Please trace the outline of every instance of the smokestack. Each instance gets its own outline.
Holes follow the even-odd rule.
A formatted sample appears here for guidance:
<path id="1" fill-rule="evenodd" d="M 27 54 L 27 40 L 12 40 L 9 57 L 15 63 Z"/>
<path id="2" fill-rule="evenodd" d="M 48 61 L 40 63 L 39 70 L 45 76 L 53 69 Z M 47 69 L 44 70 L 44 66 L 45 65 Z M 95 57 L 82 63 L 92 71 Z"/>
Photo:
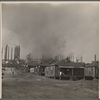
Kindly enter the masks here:
<path id="1" fill-rule="evenodd" d="M 2 60 L 3 58 L 3 46 L 2 48 Z"/>
<path id="2" fill-rule="evenodd" d="M 83 62 L 83 57 L 81 55 L 81 62 Z"/>
<path id="3" fill-rule="evenodd" d="M 8 61 L 9 59 L 9 46 L 8 48 Z"/>
<path id="4" fill-rule="evenodd" d="M 13 52 L 13 48 L 11 48 L 11 59 L 12 61 Z"/>
<path id="5" fill-rule="evenodd" d="M 70 61 L 72 61 L 72 56 L 70 56 Z"/>
<path id="6" fill-rule="evenodd" d="M 73 57 L 73 63 L 74 61 L 74 55 Z"/>
<path id="7" fill-rule="evenodd" d="M 60 55 L 60 60 L 62 60 L 62 55 Z"/>
<path id="8" fill-rule="evenodd" d="M 94 56 L 94 60 L 96 63 L 96 53 Z"/>
<path id="9" fill-rule="evenodd" d="M 35 61 L 35 55 L 33 53 L 33 61 Z"/>
<path id="10" fill-rule="evenodd" d="M 19 53 L 18 51 L 19 55 L 19 60 L 20 58 L 20 45 L 19 48 Z"/>
<path id="11" fill-rule="evenodd" d="M 5 50 L 5 56 L 4 54 L 5 58 L 4 58 L 6 62 L 7 60 L 7 53 L 8 45 L 6 45 Z"/>
<path id="12" fill-rule="evenodd" d="M 14 60 L 16 55 L 15 53 L 15 50 L 16 46 L 14 49 Z"/>
<path id="13" fill-rule="evenodd" d="M 77 56 L 76 58 L 76 63 L 77 61 Z"/>
<path id="14" fill-rule="evenodd" d="M 76 57 L 76 62 L 78 62 L 79 61 L 79 57 Z"/>

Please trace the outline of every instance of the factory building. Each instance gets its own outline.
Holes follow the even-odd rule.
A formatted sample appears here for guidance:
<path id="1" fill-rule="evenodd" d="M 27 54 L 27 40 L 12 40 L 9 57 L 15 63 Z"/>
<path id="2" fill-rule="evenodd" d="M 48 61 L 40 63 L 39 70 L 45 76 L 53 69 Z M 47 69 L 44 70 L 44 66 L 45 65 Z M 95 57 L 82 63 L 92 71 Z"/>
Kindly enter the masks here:
<path id="1" fill-rule="evenodd" d="M 14 53 L 14 59 L 20 59 L 20 46 L 18 44 L 15 48 Z"/>
<path id="2" fill-rule="evenodd" d="M 9 49 L 8 45 L 6 45 L 5 50 L 5 57 L 4 58 L 6 62 L 9 58 Z"/>

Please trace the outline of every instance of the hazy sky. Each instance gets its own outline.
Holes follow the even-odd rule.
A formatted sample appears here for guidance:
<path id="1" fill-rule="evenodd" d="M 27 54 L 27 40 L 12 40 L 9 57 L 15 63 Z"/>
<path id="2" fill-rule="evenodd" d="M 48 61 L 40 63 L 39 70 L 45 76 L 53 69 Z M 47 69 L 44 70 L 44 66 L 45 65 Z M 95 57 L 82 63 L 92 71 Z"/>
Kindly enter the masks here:
<path id="1" fill-rule="evenodd" d="M 99 28 L 99 4 L 97 3 L 74 3 L 54 4 L 42 4 L 38 3 L 30 4 L 23 4 L 19 3 L 17 4 L 4 4 L 2 5 L 3 9 L 2 8 L 3 16 L 2 15 L 3 21 L 2 19 L 3 35 L 2 39 L 3 41 L 3 46 L 4 48 L 7 43 L 10 47 L 13 47 L 18 44 L 21 46 L 21 58 L 25 58 L 28 53 L 33 53 L 33 55 L 48 54 L 56 55 L 57 54 L 61 54 L 65 56 L 72 54 L 75 56 L 83 56 L 84 60 L 84 61 L 89 62 L 93 60 L 94 60 L 94 54 L 97 54 L 97 58 L 98 56 Z"/>

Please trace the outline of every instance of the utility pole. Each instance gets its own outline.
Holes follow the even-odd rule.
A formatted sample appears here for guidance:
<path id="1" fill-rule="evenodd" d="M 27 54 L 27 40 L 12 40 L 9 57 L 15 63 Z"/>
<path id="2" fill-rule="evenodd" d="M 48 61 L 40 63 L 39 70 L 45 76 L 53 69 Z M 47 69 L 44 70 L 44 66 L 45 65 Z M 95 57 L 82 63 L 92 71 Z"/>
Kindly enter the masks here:
<path id="1" fill-rule="evenodd" d="M 96 63 L 96 53 L 94 56 L 94 60 Z"/>

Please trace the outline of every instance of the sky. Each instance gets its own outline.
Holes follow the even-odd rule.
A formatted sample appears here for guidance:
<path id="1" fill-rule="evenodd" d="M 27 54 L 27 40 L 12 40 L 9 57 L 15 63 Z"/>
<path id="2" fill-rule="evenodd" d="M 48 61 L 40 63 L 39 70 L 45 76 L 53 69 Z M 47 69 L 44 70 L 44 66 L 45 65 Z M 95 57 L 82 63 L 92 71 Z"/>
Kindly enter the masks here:
<path id="1" fill-rule="evenodd" d="M 58 3 L 60 4 L 52 3 L 8 3 L 10 4 L 4 3 L 2 6 L 2 40 L 3 50 L 7 43 L 10 47 L 15 47 L 16 45 L 20 45 L 21 49 L 21 59 L 25 59 L 27 54 L 32 52 L 33 56 L 40 56 L 43 54 L 55 56 L 56 55 L 62 55 L 65 57 L 72 55 L 76 57 L 84 56 L 83 57 L 84 62 L 90 62 L 94 60 L 94 54 L 98 55 L 97 56 L 97 60 L 98 60 L 99 52 L 99 4 L 97 3 Z"/>

